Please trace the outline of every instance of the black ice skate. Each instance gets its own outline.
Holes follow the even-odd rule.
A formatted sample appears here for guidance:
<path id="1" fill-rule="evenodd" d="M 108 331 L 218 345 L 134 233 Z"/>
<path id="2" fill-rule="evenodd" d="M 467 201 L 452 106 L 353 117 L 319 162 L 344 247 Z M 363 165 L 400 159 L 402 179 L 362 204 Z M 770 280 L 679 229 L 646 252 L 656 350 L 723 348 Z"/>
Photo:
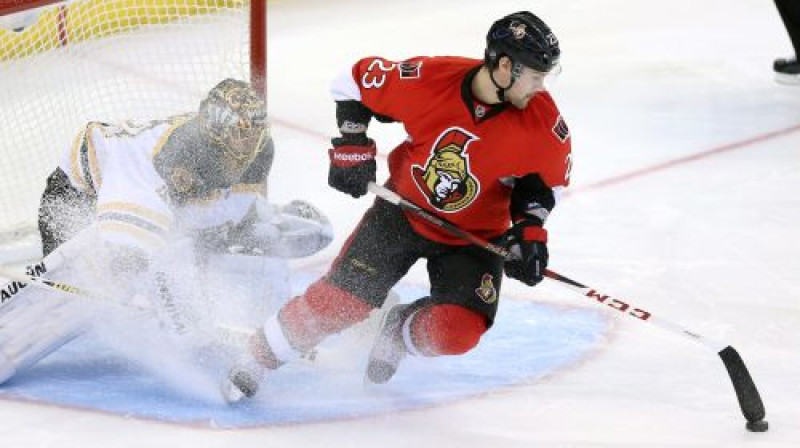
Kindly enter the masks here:
<path id="1" fill-rule="evenodd" d="M 246 398 L 252 398 L 257 392 L 267 369 L 276 369 L 282 364 L 274 356 L 262 331 L 256 331 L 248 340 L 249 356 L 247 360 L 239 362 L 231 368 L 227 377 L 221 385 L 221 391 L 224 398 L 228 403 L 235 403 Z"/>
<path id="2" fill-rule="evenodd" d="M 779 59 L 774 61 L 773 68 L 775 72 L 775 77 L 776 81 L 783 84 L 796 85 L 800 85 L 800 63 L 797 58 L 792 59 Z"/>
<path id="3" fill-rule="evenodd" d="M 229 403 L 235 403 L 247 398 L 252 398 L 258 391 L 259 387 L 264 375 L 264 369 L 255 363 L 248 363 L 246 364 L 239 364 L 233 367 L 230 371 L 228 377 L 222 384 L 222 394 L 225 400 Z"/>
<path id="4" fill-rule="evenodd" d="M 396 305 L 385 314 L 379 331 L 369 357 L 365 380 L 366 383 L 382 384 L 388 382 L 394 375 L 400 363 L 408 353 L 403 336 L 403 325 L 408 317 L 417 307 L 410 305 Z"/>

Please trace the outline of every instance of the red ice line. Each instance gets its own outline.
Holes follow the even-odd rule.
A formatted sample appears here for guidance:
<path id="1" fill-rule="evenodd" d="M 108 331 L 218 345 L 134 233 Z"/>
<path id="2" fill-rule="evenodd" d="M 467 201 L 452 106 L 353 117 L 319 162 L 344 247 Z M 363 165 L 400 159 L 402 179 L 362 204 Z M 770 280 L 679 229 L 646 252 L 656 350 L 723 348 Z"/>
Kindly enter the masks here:
<path id="1" fill-rule="evenodd" d="M 724 153 L 744 148 L 792 133 L 800 130 L 800 123 L 793 126 L 762 134 L 746 139 L 726 144 L 693 154 L 677 158 L 615 176 L 583 186 L 571 188 L 565 192 L 565 196 L 570 196 L 587 191 L 601 189 L 607 187 L 612 186 L 679 166 L 684 165 Z"/>
<path id="2" fill-rule="evenodd" d="M 787 135 L 800 130 L 800 124 L 765 133 L 746 139 L 737 141 L 719 146 L 693 154 L 669 160 L 629 172 L 610 177 L 584 186 L 572 187 L 566 191 L 565 197 L 570 197 L 583 192 L 597 190 L 617 185 L 632 180 L 704 159 L 731 151 L 745 148 L 760 143 Z M 318 131 L 278 118 L 272 118 L 274 123 L 302 134 L 327 141 L 330 137 Z M 320 268 L 328 265 L 329 259 L 317 259 L 302 266 L 306 269 Z M 385 158 L 385 153 L 377 156 Z"/>

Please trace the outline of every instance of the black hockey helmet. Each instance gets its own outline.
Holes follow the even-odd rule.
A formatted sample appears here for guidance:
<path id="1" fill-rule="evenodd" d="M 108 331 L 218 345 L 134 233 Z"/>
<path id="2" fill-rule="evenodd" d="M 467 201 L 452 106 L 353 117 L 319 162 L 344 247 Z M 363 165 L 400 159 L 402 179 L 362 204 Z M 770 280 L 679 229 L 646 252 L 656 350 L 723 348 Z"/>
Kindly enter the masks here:
<path id="1" fill-rule="evenodd" d="M 549 72 L 558 64 L 560 53 L 558 41 L 555 35 L 547 25 L 535 15 L 527 11 L 521 11 L 506 16 L 494 22 L 487 34 L 487 44 L 485 54 L 485 64 L 491 69 L 496 68 L 500 58 L 504 55 L 508 57 L 516 64 L 521 64 L 543 73 Z"/>

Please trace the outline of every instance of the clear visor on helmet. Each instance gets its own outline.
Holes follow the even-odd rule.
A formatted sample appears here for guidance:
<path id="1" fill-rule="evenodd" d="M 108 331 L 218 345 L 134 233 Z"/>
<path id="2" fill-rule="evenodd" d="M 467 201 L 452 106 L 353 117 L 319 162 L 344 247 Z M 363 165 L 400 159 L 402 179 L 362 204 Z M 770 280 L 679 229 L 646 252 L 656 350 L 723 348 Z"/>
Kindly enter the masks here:
<path id="1" fill-rule="evenodd" d="M 515 67 L 514 74 L 517 77 L 515 82 L 529 84 L 534 88 L 538 90 L 549 89 L 554 85 L 562 71 L 562 66 L 557 62 L 549 71 L 545 72 L 539 71 L 529 67 L 519 64 Z"/>

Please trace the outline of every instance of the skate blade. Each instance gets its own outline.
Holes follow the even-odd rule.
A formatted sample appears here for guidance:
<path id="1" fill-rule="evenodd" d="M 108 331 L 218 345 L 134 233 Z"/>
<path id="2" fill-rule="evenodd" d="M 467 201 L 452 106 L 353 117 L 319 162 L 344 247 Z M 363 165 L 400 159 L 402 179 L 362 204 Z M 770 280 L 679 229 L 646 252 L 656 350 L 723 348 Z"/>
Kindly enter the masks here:
<path id="1" fill-rule="evenodd" d="M 375 347 L 380 337 L 380 332 L 386 321 L 389 311 L 400 302 L 400 297 L 394 291 L 390 290 L 385 301 L 380 309 L 381 316 L 378 321 L 378 325 L 369 329 L 373 332 L 371 340 L 373 341 L 372 347 Z M 374 389 L 384 383 L 374 383 L 369 377 L 368 372 L 368 368 L 364 368 L 363 385 L 366 390 Z M 368 364 L 372 353 L 372 348 L 369 355 Z"/>

